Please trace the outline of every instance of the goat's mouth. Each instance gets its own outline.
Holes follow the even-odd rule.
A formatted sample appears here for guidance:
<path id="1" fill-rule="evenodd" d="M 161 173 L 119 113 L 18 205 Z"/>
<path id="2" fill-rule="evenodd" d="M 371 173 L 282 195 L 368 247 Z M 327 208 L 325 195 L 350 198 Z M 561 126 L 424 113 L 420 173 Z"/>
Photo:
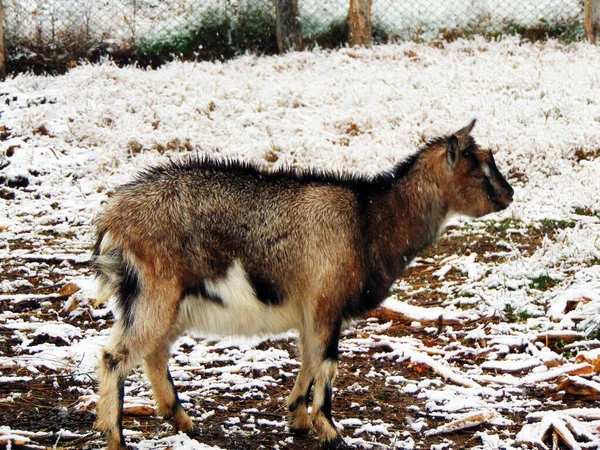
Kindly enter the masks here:
<path id="1" fill-rule="evenodd" d="M 513 201 L 513 199 L 506 200 L 494 199 L 493 200 L 496 212 L 498 212 L 507 209 Z"/>

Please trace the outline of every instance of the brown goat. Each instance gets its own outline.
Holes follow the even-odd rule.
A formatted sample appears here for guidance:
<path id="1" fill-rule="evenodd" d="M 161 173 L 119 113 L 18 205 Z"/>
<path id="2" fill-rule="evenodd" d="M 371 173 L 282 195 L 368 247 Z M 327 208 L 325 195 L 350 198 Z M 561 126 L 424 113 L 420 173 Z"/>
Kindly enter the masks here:
<path id="1" fill-rule="evenodd" d="M 102 351 L 97 427 L 105 434 L 109 449 L 125 449 L 121 420 L 125 377 L 143 360 L 161 415 L 172 419 L 177 430 L 193 434 L 197 429 L 181 406 L 167 366 L 172 343 L 189 328 L 212 335 L 258 335 L 298 329 L 303 364 L 288 401 L 291 431 L 302 432 L 314 427 L 324 448 L 342 448 L 345 444 L 332 419 L 332 386 L 337 368 L 339 335 L 343 323 L 377 307 L 385 298 L 391 285 L 417 253 L 435 241 L 449 216 L 456 214 L 478 217 L 506 208 L 512 201 L 513 191 L 496 167 L 491 152 L 478 147 L 470 134 L 475 121 L 455 134 L 432 141 L 407 160 L 373 178 L 336 173 L 290 170 L 269 171 L 244 163 L 203 159 L 169 164 L 145 171 L 134 181 L 120 188 L 98 221 L 98 238 L 93 257 L 100 284 L 99 302 L 115 296 L 116 318 L 109 345 Z M 308 413 L 309 392 L 313 388 L 312 412 Z"/>

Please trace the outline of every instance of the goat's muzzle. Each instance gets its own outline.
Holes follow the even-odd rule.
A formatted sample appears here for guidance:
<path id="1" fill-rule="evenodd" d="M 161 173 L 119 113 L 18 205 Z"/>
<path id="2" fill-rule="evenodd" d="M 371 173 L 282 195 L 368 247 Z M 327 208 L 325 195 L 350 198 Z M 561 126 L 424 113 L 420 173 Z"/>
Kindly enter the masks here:
<path id="1" fill-rule="evenodd" d="M 504 181 L 505 186 L 503 186 L 502 192 L 497 192 L 497 196 L 493 199 L 496 207 L 496 211 L 501 211 L 507 208 L 513 201 L 514 193 L 514 189 L 507 183 L 509 182 Z"/>

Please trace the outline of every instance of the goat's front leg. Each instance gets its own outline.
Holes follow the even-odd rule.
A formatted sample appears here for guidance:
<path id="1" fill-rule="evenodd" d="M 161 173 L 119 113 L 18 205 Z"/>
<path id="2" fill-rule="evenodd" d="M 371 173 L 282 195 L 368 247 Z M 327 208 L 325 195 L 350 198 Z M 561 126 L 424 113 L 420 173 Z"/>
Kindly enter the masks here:
<path id="1" fill-rule="evenodd" d="M 338 355 L 338 347 L 342 320 L 339 318 L 320 328 L 322 328 L 319 334 L 323 339 L 319 340 L 323 343 L 320 361 L 316 369 L 314 379 L 314 390 L 311 414 L 310 413 L 311 420 L 317 432 L 323 447 L 327 449 L 343 449 L 348 448 L 345 443 L 343 438 L 336 428 L 332 416 L 332 402 L 333 384 L 337 373 Z M 323 324 L 323 319 L 320 317 L 320 323 Z"/>
<path id="2" fill-rule="evenodd" d="M 326 320 L 322 316 L 301 333 L 302 353 L 302 367 L 294 388 L 288 400 L 288 404 L 291 414 L 290 429 L 297 432 L 307 430 L 312 423 L 317 432 L 322 445 L 325 449 L 338 449 L 347 448 L 341 435 L 335 427 L 332 416 L 332 394 L 333 384 L 337 371 L 338 345 L 342 319 Z M 311 415 L 308 414 L 308 398 L 312 386 L 314 386 Z"/>

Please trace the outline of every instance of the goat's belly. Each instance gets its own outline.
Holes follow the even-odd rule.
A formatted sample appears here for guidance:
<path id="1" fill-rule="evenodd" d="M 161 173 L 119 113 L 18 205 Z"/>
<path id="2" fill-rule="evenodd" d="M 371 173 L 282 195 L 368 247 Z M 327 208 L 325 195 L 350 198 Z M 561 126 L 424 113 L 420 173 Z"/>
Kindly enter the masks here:
<path id="1" fill-rule="evenodd" d="M 178 321 L 184 330 L 194 330 L 203 334 L 223 336 L 227 335 L 250 336 L 282 333 L 291 329 L 299 329 L 301 322 L 301 314 L 289 305 L 270 306 L 262 304 L 257 298 L 245 304 L 218 304 L 202 298 L 188 297 L 181 302 Z"/>
<path id="2" fill-rule="evenodd" d="M 302 315 L 299 304 L 291 299 L 280 298 L 276 305 L 258 297 L 256 292 L 241 264 L 237 260 L 229 269 L 225 277 L 217 280 L 208 280 L 203 282 L 194 294 L 189 294 L 184 297 L 180 305 L 178 317 L 178 325 L 185 330 L 192 330 L 213 335 L 239 335 L 248 336 L 280 333 L 292 329 L 298 329 L 301 323 Z"/>

